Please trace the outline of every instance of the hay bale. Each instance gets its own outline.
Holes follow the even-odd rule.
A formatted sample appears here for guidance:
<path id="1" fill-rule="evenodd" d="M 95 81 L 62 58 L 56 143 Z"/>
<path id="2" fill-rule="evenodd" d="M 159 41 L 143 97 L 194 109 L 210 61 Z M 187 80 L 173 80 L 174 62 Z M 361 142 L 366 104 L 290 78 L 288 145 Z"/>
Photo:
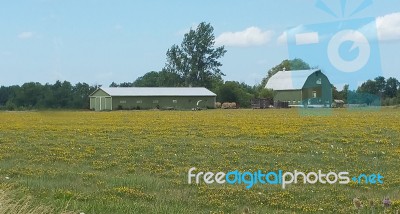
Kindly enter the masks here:
<path id="1" fill-rule="evenodd" d="M 224 103 L 222 103 L 221 107 L 222 109 L 226 109 L 230 108 L 230 103 L 226 102 Z"/>
<path id="2" fill-rule="evenodd" d="M 221 108 L 222 104 L 220 102 L 216 102 L 216 105 L 215 103 L 216 108 Z"/>
<path id="3" fill-rule="evenodd" d="M 235 102 L 229 103 L 231 102 L 224 102 L 226 103 L 222 103 L 221 108 L 224 109 L 233 109 L 237 108 L 237 104 Z"/>
<path id="4" fill-rule="evenodd" d="M 234 109 L 236 109 L 237 105 L 235 102 L 231 102 L 233 103 L 229 103 L 229 108 Z"/>

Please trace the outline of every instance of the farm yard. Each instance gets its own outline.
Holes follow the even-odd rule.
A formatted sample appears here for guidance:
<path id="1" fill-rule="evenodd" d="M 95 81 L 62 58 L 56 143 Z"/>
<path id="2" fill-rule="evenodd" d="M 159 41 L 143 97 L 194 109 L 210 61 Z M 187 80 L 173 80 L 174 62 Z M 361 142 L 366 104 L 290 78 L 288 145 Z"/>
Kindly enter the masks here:
<path id="1" fill-rule="evenodd" d="M 400 179 L 399 175 L 400 155 L 400 109 L 384 108 L 379 111 L 350 111 L 346 109 L 334 109 L 330 116 L 303 116 L 295 109 L 179 111 L 131 111 L 97 112 L 72 111 L 0 112 L 0 189 L 10 192 L 16 203 L 22 198 L 31 197 L 31 206 L 49 206 L 57 212 L 90 213 L 242 213 L 247 210 L 251 213 L 372 213 L 395 213 L 400 207 Z M 276 170 L 294 171 L 298 170 L 306 172 L 319 170 L 330 171 L 347 171 L 351 174 L 380 173 L 384 176 L 384 184 L 378 185 L 351 183 L 347 185 L 295 184 L 283 189 L 279 186 L 257 184 L 250 189 L 246 189 L 245 185 L 222 185 L 188 184 L 188 170 L 194 166 L 199 171 L 209 171 L 213 172 L 237 170 L 241 171 Z M 364 202 L 358 211 L 352 202 L 355 197 Z M 386 197 L 390 198 L 391 206 L 384 208 L 381 201 Z"/>

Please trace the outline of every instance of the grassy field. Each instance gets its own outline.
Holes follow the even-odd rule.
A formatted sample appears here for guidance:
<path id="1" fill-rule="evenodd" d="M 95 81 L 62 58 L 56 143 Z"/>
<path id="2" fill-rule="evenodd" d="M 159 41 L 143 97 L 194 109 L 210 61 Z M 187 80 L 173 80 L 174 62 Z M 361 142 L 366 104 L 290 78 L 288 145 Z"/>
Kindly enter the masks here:
<path id="1" fill-rule="evenodd" d="M 300 116 L 296 109 L 276 110 L 236 110 L 178 111 L 69 112 L 0 112 L 0 189 L 12 191 L 15 200 L 32 197 L 30 206 L 49 206 L 57 212 L 68 211 L 90 213 L 240 213 L 248 209 L 254 213 L 372 213 L 393 213 L 400 208 L 400 159 L 400 109 L 383 109 L 379 111 L 351 111 L 336 108 L 330 116 Z M 196 167 L 198 171 L 226 172 L 231 170 L 254 171 L 260 169 L 265 171 L 281 169 L 288 171 L 301 170 L 305 172 L 320 170 L 347 171 L 352 174 L 369 173 L 381 173 L 384 177 L 384 185 L 371 185 L 351 183 L 347 185 L 298 184 L 289 186 L 284 190 L 279 186 L 257 184 L 249 190 L 243 185 L 196 185 L 187 183 L 187 172 L 192 167 Z M 382 198 L 390 196 L 393 205 L 387 209 L 382 208 Z M 365 204 L 360 210 L 355 210 L 353 202 L 356 196 Z"/>

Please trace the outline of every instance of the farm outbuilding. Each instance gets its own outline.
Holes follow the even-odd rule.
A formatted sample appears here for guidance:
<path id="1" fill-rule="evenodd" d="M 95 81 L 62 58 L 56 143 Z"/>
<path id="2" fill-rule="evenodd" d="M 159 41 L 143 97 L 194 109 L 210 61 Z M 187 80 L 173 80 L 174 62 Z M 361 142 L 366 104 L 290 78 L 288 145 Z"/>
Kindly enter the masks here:
<path id="1" fill-rule="evenodd" d="M 90 96 L 90 109 L 98 111 L 109 110 L 152 109 L 156 108 L 161 109 L 181 109 L 204 108 L 215 108 L 216 94 L 205 88 L 199 87 L 126 87 L 104 88 L 103 87 L 95 90 Z"/>
<path id="2" fill-rule="evenodd" d="M 271 98 L 258 98 L 256 99 L 252 99 L 251 101 L 251 105 L 253 109 L 264 109 L 269 108 L 269 107 L 274 105 L 273 99 Z"/>
<path id="3" fill-rule="evenodd" d="M 332 107 L 335 108 L 343 108 L 345 103 L 343 100 L 339 100 L 335 99 L 334 101 L 333 99 Z"/>
<path id="4" fill-rule="evenodd" d="M 329 107 L 332 102 L 332 85 L 326 75 L 321 72 L 321 70 L 315 69 L 311 70 L 299 70 L 287 71 L 283 70 L 278 72 L 269 79 L 265 87 L 274 90 L 274 101 L 279 101 L 288 102 L 292 106 L 313 106 L 311 105 L 324 106 Z"/>

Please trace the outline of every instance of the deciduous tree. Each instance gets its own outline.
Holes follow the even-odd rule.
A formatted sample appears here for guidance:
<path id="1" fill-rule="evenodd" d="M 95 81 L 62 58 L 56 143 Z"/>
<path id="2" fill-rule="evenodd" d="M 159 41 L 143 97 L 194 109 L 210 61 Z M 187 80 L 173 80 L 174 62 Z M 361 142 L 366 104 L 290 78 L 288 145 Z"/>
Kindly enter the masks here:
<path id="1" fill-rule="evenodd" d="M 215 41 L 215 37 L 213 33 L 213 27 L 208 23 L 203 22 L 198 25 L 196 29 L 192 29 L 184 35 L 184 38 L 180 46 L 174 44 L 167 52 L 167 62 L 164 69 L 166 71 L 178 74 L 182 79 L 185 86 L 198 86 L 210 88 L 212 87 L 213 79 L 217 79 L 224 75 L 219 68 L 223 65 L 219 60 L 226 52 L 223 46 L 219 47 L 214 47 Z"/>

